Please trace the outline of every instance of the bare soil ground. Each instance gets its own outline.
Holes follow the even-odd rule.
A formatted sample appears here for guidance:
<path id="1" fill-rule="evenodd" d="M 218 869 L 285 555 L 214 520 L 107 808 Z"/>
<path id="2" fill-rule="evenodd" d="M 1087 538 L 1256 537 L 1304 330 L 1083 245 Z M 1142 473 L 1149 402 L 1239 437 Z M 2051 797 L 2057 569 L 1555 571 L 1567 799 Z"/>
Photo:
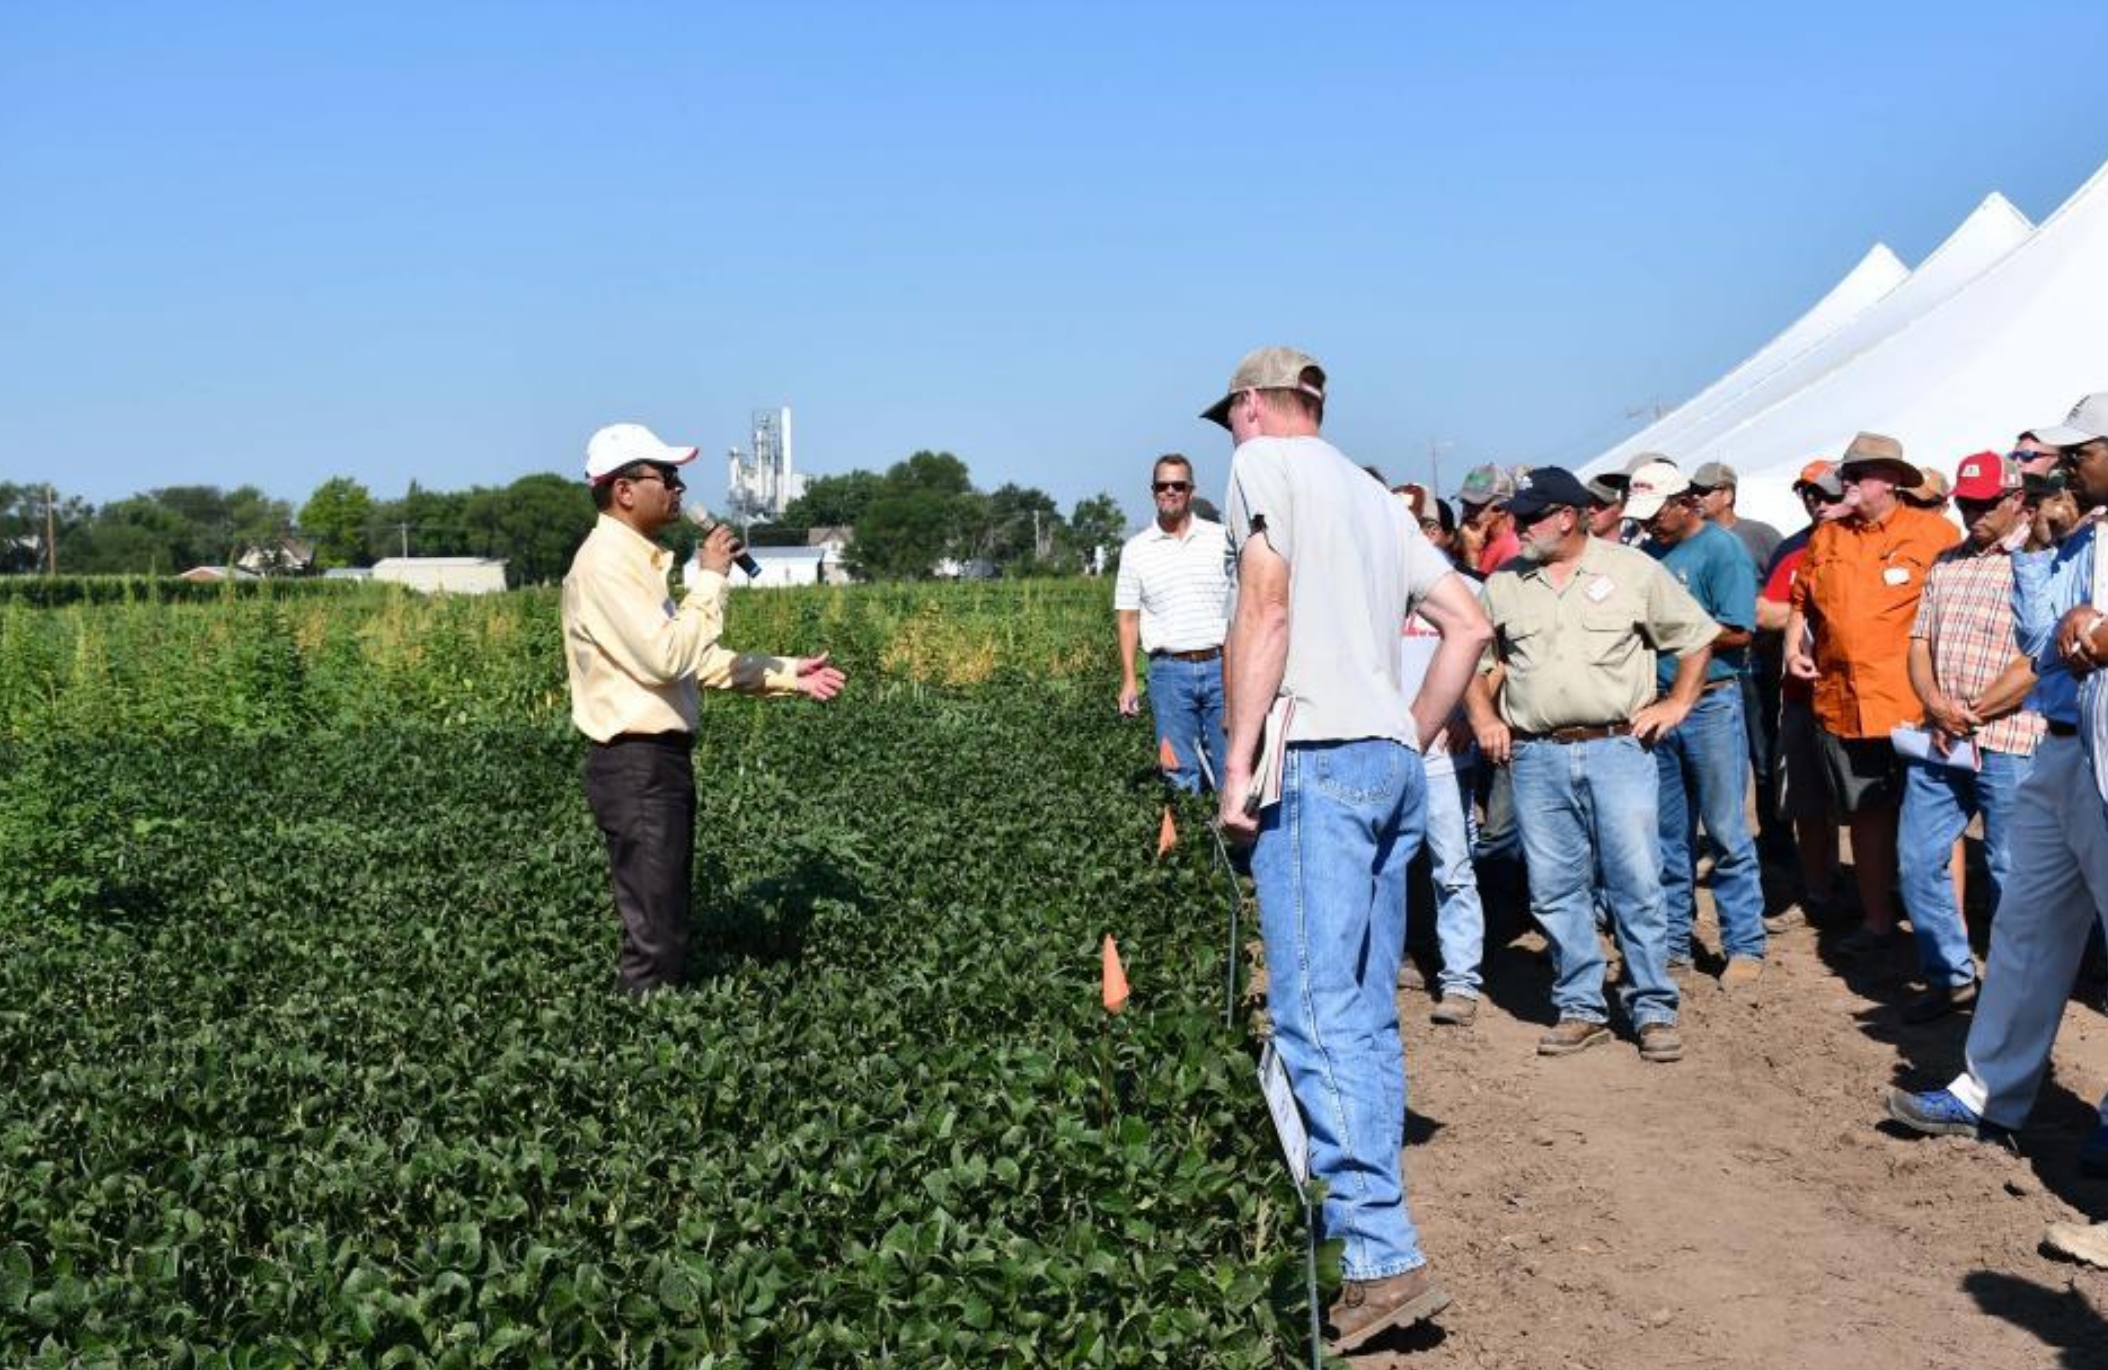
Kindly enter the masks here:
<path id="1" fill-rule="evenodd" d="M 1643 1063 L 1629 1035 L 1571 1058 L 1538 1058 L 1533 1041 L 1549 1022 L 1549 969 L 1534 931 L 1488 947 L 1489 992 L 1472 1028 L 1433 1028 L 1425 991 L 1401 991 L 1410 1080 L 1409 1193 L 1427 1251 L 1455 1302 L 1434 1327 L 1410 1330 L 1351 1362 L 1371 1370 L 1498 1367 L 1502 1370 L 1647 1370 L 1662 1367 L 1834 1370 L 2025 1369 L 2108 1366 L 2108 1273 L 2059 1261 L 2038 1245 L 2049 1222 L 2108 1217 L 2108 1182 L 2083 1178 L 2074 1159 L 2108 1079 L 2108 1018 L 2076 999 L 2068 1005 L 2052 1073 L 2016 1154 L 1967 1139 L 1922 1139 L 1885 1120 L 1886 1088 L 1941 1086 L 1960 1068 L 1967 1015 L 1911 1027 L 1900 1019 L 1917 965 L 1908 940 L 1875 965 L 1844 960 L 1830 950 L 1838 934 L 1802 927 L 1773 938 L 1768 973 L 1753 995 L 1722 992 L 1704 958 L 1684 983 L 1685 1059 L 1669 1066 Z M 1716 948 L 1709 905 L 1701 912 L 1700 942 Z"/>

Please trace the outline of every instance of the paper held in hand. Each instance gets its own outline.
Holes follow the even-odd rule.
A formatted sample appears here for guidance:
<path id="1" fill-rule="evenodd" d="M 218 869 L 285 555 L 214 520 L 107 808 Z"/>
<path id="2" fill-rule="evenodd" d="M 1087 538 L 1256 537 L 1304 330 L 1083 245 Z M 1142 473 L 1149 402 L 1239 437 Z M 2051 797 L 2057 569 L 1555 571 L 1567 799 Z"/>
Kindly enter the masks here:
<path id="1" fill-rule="evenodd" d="M 1943 753 L 1936 745 L 1929 730 L 1908 725 L 1899 725 L 1891 730 L 1891 740 L 1898 756 L 1939 766 L 1973 772 L 1980 770 L 1980 758 L 1975 744 L 1967 739 L 1954 739 Z"/>
<path id="2" fill-rule="evenodd" d="M 1260 1083 L 1290 1172 L 1299 1188 L 1307 1186 L 1309 1178 L 1309 1139 L 1289 1079 L 1272 1042 L 1268 1041 L 1263 1051 L 1258 1070 Z"/>
<path id="3" fill-rule="evenodd" d="M 1258 756 L 1244 801 L 1244 813 L 1254 815 L 1279 802 L 1287 741 L 1294 711 L 1294 699 L 1288 695 L 1275 700 L 1265 719 Z"/>

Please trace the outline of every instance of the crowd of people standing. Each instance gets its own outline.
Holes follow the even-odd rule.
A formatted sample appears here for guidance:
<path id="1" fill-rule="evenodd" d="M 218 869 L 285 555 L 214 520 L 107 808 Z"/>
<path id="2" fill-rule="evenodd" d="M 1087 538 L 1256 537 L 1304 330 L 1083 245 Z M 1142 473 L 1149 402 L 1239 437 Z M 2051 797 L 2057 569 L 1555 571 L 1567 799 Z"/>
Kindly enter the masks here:
<path id="1" fill-rule="evenodd" d="M 1117 589 L 1123 712 L 1141 708 L 1136 652 L 1147 655 L 1148 700 L 1179 785 L 1217 788 L 1221 827 L 1253 845 L 1275 1039 L 1309 1124 L 1328 1234 L 1344 1237 L 1346 1286 L 1330 1317 L 1340 1351 L 1445 1306 L 1412 1231 L 1396 1156 L 1404 1119 L 1395 987 L 1409 919 L 1404 865 L 1423 844 L 1438 970 L 1434 1023 L 1467 1030 L 1478 1015 L 1489 903 L 1480 882 L 1515 864 L 1552 963 L 1555 1021 L 1535 1049 L 1564 1057 L 1612 1040 L 1611 955 L 1617 1011 L 1644 1061 L 1669 1064 L 1684 1054 L 1679 1001 L 1699 957 L 1697 888 L 1710 884 L 1719 946 L 1704 957 L 1725 990 L 1761 994 L 1770 937 L 1807 922 L 1846 959 L 1898 954 L 1908 920 L 1923 988 L 1902 1010 L 1912 1023 L 1970 1012 L 1966 1071 L 1942 1089 L 1892 1092 L 1888 1114 L 1909 1130 L 2008 1142 L 2030 1109 L 2090 937 L 2108 922 L 2108 714 L 2096 669 L 2108 661 L 2108 564 L 2096 573 L 2094 527 L 2108 503 L 2108 393 L 2084 397 L 2065 419 L 1943 469 L 1915 464 L 1894 438 L 1867 432 L 1800 469 L 1793 487 L 1809 522 L 1790 534 L 1737 514 L 1738 472 L 1701 454 L 1647 453 L 1585 481 L 1561 467 L 1473 469 L 1449 502 L 1422 485 L 1389 486 L 1318 437 L 1327 379 L 1305 354 L 1274 347 L 1248 356 L 1210 417 L 1234 437 L 1225 523 L 1196 515 L 1192 461 L 1168 454 L 1151 473 L 1156 519 L 1124 549 Z M 1980 822 L 1989 953 L 1979 962 L 1966 920 L 1964 830 Z M 2053 1230 L 2053 1245 L 2108 1265 L 2107 1227 Z M 2080 1164 L 2108 1174 L 2108 1100 Z M 1839 828 L 1849 837 L 1852 882 L 1841 881 Z"/>

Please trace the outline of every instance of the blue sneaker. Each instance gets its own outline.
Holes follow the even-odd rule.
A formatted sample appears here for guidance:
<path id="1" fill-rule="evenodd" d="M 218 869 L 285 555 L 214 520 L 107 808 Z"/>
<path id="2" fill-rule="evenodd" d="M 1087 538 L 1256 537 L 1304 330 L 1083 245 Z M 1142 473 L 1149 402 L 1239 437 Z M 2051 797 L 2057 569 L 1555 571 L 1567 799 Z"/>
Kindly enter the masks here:
<path id="1" fill-rule="evenodd" d="M 2090 1177 L 2101 1178 L 2108 1177 L 2108 1120 L 2098 1125 L 2092 1134 L 2082 1145 L 2078 1153 L 2078 1161 L 2082 1173 Z"/>
<path id="2" fill-rule="evenodd" d="M 1987 1122 L 1948 1090 L 1943 1089 L 1914 1093 L 1900 1089 L 1891 1089 L 1887 1102 L 1887 1112 L 1892 1119 L 1918 1132 L 1928 1135 L 1958 1135 L 1986 1141 L 2010 1142 L 2009 1130 Z"/>

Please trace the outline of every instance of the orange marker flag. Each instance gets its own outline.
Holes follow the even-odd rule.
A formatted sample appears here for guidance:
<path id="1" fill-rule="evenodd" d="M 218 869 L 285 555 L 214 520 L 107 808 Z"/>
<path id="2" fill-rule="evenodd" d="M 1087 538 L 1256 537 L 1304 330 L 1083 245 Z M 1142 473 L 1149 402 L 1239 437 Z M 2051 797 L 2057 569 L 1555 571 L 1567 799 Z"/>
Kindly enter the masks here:
<path id="1" fill-rule="evenodd" d="M 1170 806 L 1165 805 L 1163 812 L 1156 857 L 1160 859 L 1175 847 L 1177 840 L 1177 831 Z"/>
<path id="2" fill-rule="evenodd" d="M 1118 1015 L 1129 1001 L 1130 988 L 1114 938 L 1108 933 L 1104 939 L 1102 949 L 1102 1001 L 1107 1014 Z"/>
<path id="3" fill-rule="evenodd" d="M 1176 754 L 1167 736 L 1160 739 L 1159 765 L 1161 769 L 1167 771 L 1176 771 L 1180 769 Z"/>

